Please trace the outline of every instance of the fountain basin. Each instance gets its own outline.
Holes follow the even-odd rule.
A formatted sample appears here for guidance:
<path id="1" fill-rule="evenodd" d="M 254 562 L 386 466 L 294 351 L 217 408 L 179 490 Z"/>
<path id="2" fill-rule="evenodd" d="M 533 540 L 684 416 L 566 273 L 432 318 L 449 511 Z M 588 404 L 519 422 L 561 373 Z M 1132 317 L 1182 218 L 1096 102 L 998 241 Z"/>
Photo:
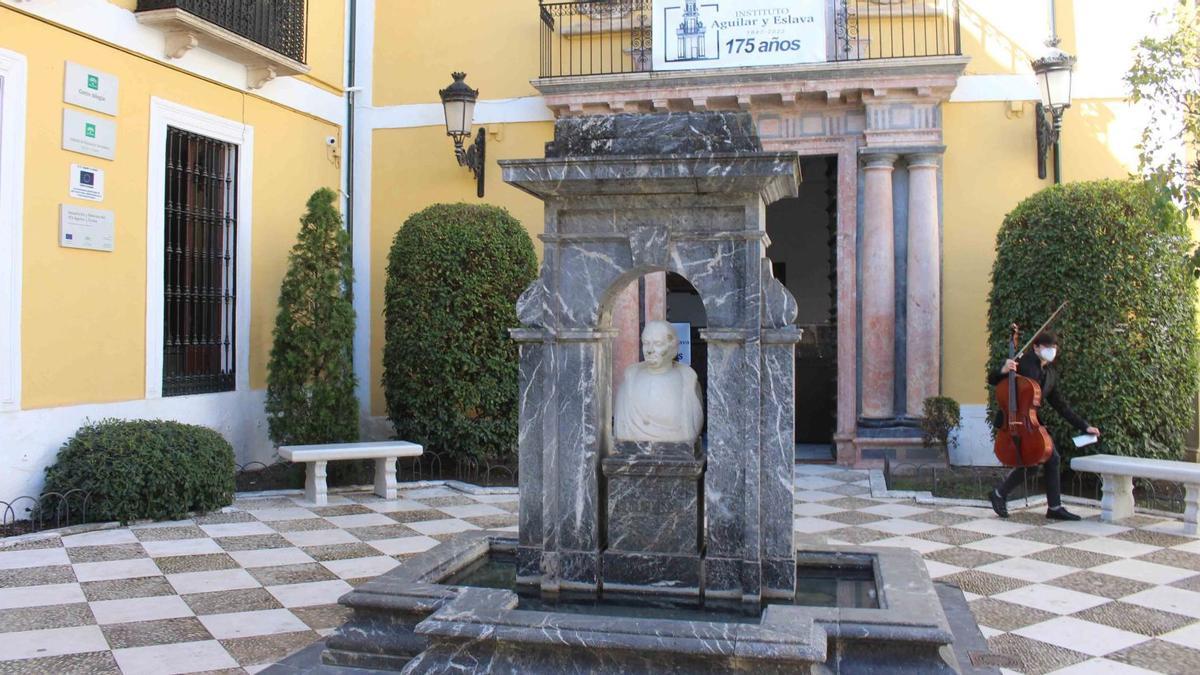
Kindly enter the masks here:
<path id="1" fill-rule="evenodd" d="M 861 672 L 874 668 L 913 673 L 960 672 L 949 645 L 954 640 L 946 615 L 919 556 L 905 549 L 831 546 L 797 551 L 798 591 L 794 598 L 769 600 L 750 606 L 647 594 L 549 595 L 516 586 L 515 539 L 511 533 L 478 531 L 466 533 L 405 561 L 402 565 L 345 595 L 340 602 L 354 610 L 351 619 L 328 640 L 322 661 L 330 665 L 421 673 L 462 672 L 580 673 Z"/>

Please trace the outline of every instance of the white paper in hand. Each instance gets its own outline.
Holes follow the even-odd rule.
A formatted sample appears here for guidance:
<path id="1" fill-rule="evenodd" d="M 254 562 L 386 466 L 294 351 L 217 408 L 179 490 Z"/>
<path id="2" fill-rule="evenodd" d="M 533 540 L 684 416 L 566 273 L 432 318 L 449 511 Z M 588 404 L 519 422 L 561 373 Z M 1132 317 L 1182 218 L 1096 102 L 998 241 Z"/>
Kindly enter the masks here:
<path id="1" fill-rule="evenodd" d="M 1083 434 L 1073 437 L 1073 440 L 1075 447 L 1083 447 L 1098 442 L 1098 436 L 1090 434 Z"/>

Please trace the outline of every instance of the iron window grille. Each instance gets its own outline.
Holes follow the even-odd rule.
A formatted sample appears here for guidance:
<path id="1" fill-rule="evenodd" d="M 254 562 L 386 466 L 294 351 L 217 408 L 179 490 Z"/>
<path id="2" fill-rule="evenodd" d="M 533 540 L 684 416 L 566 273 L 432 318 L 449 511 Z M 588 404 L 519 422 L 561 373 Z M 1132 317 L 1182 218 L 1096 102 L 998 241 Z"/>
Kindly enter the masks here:
<path id="1" fill-rule="evenodd" d="M 235 389 L 235 329 L 238 151 L 236 146 L 168 126 L 165 190 L 163 396 L 231 391 Z"/>

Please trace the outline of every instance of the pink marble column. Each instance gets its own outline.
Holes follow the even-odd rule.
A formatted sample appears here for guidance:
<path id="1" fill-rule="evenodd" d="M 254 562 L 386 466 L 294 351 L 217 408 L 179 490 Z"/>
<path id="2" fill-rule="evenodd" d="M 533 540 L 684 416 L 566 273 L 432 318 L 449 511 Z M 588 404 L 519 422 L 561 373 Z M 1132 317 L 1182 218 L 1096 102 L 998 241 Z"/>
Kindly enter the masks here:
<path id="1" fill-rule="evenodd" d="M 612 375 L 614 392 L 619 389 L 626 368 L 640 360 L 640 325 L 651 320 L 666 320 L 666 272 L 658 272 L 644 275 L 644 307 L 639 307 L 639 282 L 636 278 L 622 290 L 614 303 L 612 323 L 618 333 L 613 345 L 613 357 Z"/>
<path id="2" fill-rule="evenodd" d="M 666 272 L 657 272 L 645 275 L 645 294 L 644 321 L 661 320 L 666 320 Z"/>
<path id="3" fill-rule="evenodd" d="M 617 334 L 613 344 L 612 355 L 613 362 L 612 367 L 613 393 L 619 389 L 626 368 L 639 360 L 639 304 L 638 281 L 635 279 L 620 292 L 614 304 L 612 322 Z"/>
<path id="4" fill-rule="evenodd" d="M 895 291 L 893 200 L 892 176 L 897 155 L 892 154 L 872 154 L 865 157 L 864 201 L 861 279 L 862 302 L 862 414 L 863 418 L 884 419 L 894 416 L 894 383 Z"/>
<path id="5" fill-rule="evenodd" d="M 940 247 L 937 176 L 940 155 L 933 153 L 923 153 L 907 156 L 909 175 L 906 322 L 906 387 L 907 415 L 917 418 L 923 414 L 923 400 L 939 393 L 941 347 L 940 304 Z"/>

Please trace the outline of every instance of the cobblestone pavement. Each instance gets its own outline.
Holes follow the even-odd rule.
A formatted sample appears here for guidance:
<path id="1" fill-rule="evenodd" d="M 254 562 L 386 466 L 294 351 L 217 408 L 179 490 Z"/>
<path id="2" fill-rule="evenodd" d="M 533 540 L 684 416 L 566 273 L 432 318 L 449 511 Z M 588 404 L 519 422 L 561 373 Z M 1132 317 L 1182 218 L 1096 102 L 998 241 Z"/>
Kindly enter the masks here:
<path id="1" fill-rule="evenodd" d="M 335 600 L 353 586 L 388 570 L 409 555 L 427 549 L 458 532 L 476 528 L 515 529 L 517 494 L 470 494 L 443 486 L 402 490 L 399 499 L 387 502 L 367 494 L 338 494 L 327 507 L 305 506 L 299 496 L 242 499 L 225 511 L 185 521 L 104 530 L 17 543 L 0 542 L 0 673 L 253 673 L 329 634 L 347 615 Z M 922 553 L 932 577 L 961 586 L 993 652 L 1014 658 L 1014 673 L 1200 673 L 1200 539 L 1181 535 L 1180 521 L 1139 515 L 1120 524 L 1098 523 L 1095 509 L 1075 508 L 1088 518 L 1078 523 L 1050 523 L 1042 517 L 1044 507 L 1015 512 L 1009 520 L 999 520 L 986 508 L 921 506 L 910 500 L 871 499 L 867 473 L 825 465 L 797 465 L 795 526 L 798 544 L 842 543 L 909 547 Z"/>

